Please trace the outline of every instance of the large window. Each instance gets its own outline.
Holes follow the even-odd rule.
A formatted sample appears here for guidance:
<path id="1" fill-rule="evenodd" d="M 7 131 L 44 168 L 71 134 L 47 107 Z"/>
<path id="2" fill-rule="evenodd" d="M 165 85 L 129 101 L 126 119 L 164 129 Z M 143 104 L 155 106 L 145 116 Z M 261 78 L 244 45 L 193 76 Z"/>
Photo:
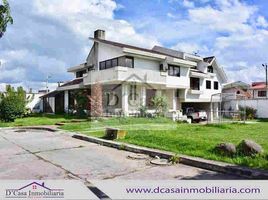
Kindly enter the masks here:
<path id="1" fill-rule="evenodd" d="M 208 74 L 209 73 L 213 73 L 213 67 L 212 66 L 208 66 L 207 69 Z"/>
<path id="2" fill-rule="evenodd" d="M 195 78 L 191 77 L 190 80 L 190 88 L 193 90 L 200 90 L 200 79 L 199 78 Z"/>
<path id="3" fill-rule="evenodd" d="M 128 55 L 125 59 L 125 67 L 134 68 L 134 58 L 132 57 L 128 57 Z"/>
<path id="4" fill-rule="evenodd" d="M 206 89 L 211 89 L 211 81 L 207 80 L 206 83 Z"/>
<path id="5" fill-rule="evenodd" d="M 219 83 L 216 81 L 214 81 L 214 89 L 217 90 L 219 89 Z"/>
<path id="6" fill-rule="evenodd" d="M 175 76 L 179 77 L 180 75 L 180 67 L 179 66 L 169 65 L 168 66 L 168 75 L 171 76 Z"/>
<path id="7" fill-rule="evenodd" d="M 99 65 L 99 69 L 102 70 L 112 68 L 118 66 L 123 66 L 131 68 L 134 68 L 134 58 L 132 57 L 127 56 L 125 57 L 119 57 L 115 58 L 100 62 Z"/>
<path id="8" fill-rule="evenodd" d="M 258 97 L 266 97 L 267 92 L 265 91 L 258 91 Z"/>
<path id="9" fill-rule="evenodd" d="M 100 62 L 99 67 L 100 65 L 100 70 L 108 69 L 114 67 L 118 66 L 118 58 L 112 58 L 114 59 L 110 59 L 105 61 Z"/>

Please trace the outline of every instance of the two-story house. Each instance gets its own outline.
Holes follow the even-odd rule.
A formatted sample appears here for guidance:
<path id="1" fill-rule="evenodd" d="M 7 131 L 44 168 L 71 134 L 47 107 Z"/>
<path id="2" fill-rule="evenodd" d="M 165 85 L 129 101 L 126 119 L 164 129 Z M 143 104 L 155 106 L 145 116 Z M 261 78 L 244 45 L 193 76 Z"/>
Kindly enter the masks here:
<path id="1" fill-rule="evenodd" d="M 103 106 L 104 112 L 116 112 L 120 110 L 126 115 L 130 115 L 138 111 L 141 106 L 145 106 L 152 110 L 151 98 L 156 95 L 163 95 L 167 97 L 168 103 L 168 107 L 170 111 L 179 110 L 184 107 L 191 106 L 205 110 L 218 109 L 218 102 L 215 98 L 211 104 L 211 95 L 221 93 L 223 83 L 227 81 L 224 71 L 218 64 L 215 57 L 211 57 L 203 58 L 199 56 L 186 53 L 158 46 L 155 46 L 151 49 L 142 48 L 112 41 L 105 39 L 105 31 L 101 30 L 95 30 L 93 38 L 89 38 L 94 42 L 85 63 L 69 68 L 68 72 L 73 73 L 76 78 L 60 86 L 54 91 L 43 96 L 44 106 L 44 112 L 68 112 L 69 109 L 74 107 L 75 101 L 72 96 L 72 92 L 79 89 L 87 90 L 87 94 L 91 94 L 91 86 L 97 82 L 101 84 L 103 88 Z"/>

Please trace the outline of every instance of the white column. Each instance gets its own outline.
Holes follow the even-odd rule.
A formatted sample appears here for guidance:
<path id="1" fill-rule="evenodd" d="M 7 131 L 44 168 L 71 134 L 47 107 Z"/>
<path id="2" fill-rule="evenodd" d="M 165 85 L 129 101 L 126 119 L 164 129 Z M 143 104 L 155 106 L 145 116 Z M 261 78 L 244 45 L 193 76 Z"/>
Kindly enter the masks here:
<path id="1" fill-rule="evenodd" d="M 64 90 L 64 109 L 65 113 L 68 113 L 69 107 L 69 93 L 67 89 L 65 92 Z"/>
<path id="2" fill-rule="evenodd" d="M 213 113 L 214 115 L 213 108 L 213 103 L 211 101 L 210 106 L 210 111 L 211 109 L 210 116 L 210 121 L 212 122 L 214 119 Z"/>
<path id="3" fill-rule="evenodd" d="M 177 110 L 177 100 L 176 93 L 176 89 L 173 89 L 172 92 L 172 110 L 175 110 L 173 111 Z"/>
<path id="4" fill-rule="evenodd" d="M 128 85 L 124 84 L 122 84 L 122 110 L 125 116 L 128 116 L 128 97 L 129 93 L 128 89 Z"/>
<path id="5" fill-rule="evenodd" d="M 146 88 L 143 86 L 141 86 L 141 104 L 142 106 L 146 106 Z"/>

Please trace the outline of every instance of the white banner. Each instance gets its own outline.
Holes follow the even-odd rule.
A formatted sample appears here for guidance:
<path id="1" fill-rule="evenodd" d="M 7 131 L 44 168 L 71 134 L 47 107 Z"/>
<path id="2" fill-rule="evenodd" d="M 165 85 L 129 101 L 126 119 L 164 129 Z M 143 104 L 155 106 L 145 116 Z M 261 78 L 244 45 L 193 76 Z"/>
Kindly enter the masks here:
<path id="1" fill-rule="evenodd" d="M 211 199 L 219 200 L 217 199 L 225 200 L 236 199 L 241 200 L 248 199 L 246 200 L 268 199 L 268 181 L 242 180 L 200 180 L 202 181 L 196 180 L 172 180 L 168 181 L 164 180 L 160 181 L 147 181 L 117 180 L 107 180 L 99 181 L 101 180 L 96 180 L 91 182 L 112 199 L 202 199 L 206 200 Z"/>
<path id="2" fill-rule="evenodd" d="M 56 199 L 69 200 L 79 200 L 100 199 L 96 195 L 91 192 L 81 181 L 75 180 L 0 180 L 0 200 L 11 199 L 20 199 L 25 200 L 32 199 L 30 200 L 36 199 L 34 200 L 43 199 L 52 200 Z"/>

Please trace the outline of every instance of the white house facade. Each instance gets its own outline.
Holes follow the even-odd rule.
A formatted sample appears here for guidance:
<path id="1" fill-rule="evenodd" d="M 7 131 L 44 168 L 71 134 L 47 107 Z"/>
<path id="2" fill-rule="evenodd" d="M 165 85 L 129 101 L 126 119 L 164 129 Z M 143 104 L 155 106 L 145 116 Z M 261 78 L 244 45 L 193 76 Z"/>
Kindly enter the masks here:
<path id="1" fill-rule="evenodd" d="M 147 49 L 129 45 L 111 41 L 105 39 L 105 31 L 101 30 L 95 30 L 93 38 L 89 38 L 94 42 L 85 63 L 69 68 L 68 72 L 73 73 L 76 78 L 60 86 L 54 91 L 43 96 L 44 108 L 44 112 L 66 112 L 75 105 L 75 100 L 71 96 L 72 91 L 80 89 L 86 90 L 90 96 L 91 86 L 98 82 L 103 86 L 104 112 L 115 112 L 120 111 L 126 115 L 130 115 L 138 111 L 141 106 L 145 106 L 153 111 L 151 103 L 151 98 L 156 95 L 163 95 L 167 97 L 169 111 L 181 110 L 184 106 L 193 106 L 198 108 L 208 110 L 212 107 L 217 108 L 219 99 L 214 98 L 211 104 L 212 95 L 221 93 L 223 85 L 227 80 L 224 70 L 219 66 L 215 57 L 202 58 L 202 57 L 158 46 L 156 46 L 151 49 Z"/>

